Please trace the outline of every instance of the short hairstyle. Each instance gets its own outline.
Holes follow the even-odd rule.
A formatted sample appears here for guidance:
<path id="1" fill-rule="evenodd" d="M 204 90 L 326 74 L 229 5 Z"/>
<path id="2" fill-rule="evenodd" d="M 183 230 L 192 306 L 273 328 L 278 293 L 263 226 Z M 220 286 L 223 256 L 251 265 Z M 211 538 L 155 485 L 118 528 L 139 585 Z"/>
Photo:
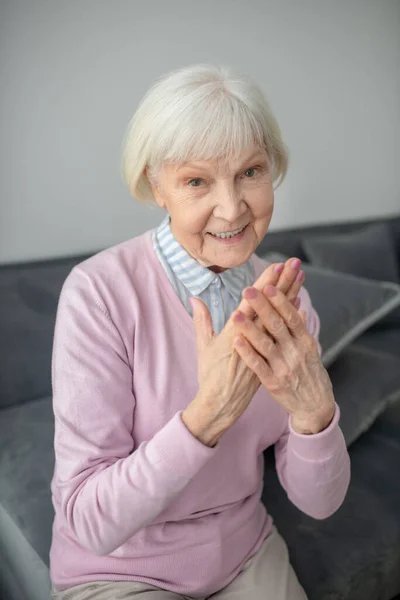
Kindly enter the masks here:
<path id="1" fill-rule="evenodd" d="M 180 163 L 192 160 L 204 160 L 222 158 L 232 154 L 238 155 L 244 148 L 253 143 L 265 148 L 271 162 L 273 184 L 278 180 L 277 188 L 282 182 L 288 170 L 288 150 L 282 139 L 279 126 L 260 87 L 245 76 L 236 74 L 230 68 L 199 64 L 172 71 L 157 80 L 145 95 L 129 124 L 124 140 L 122 156 L 122 175 L 131 194 L 140 201 L 146 203 L 154 201 L 149 181 L 156 180 L 158 171 L 164 162 Z"/>

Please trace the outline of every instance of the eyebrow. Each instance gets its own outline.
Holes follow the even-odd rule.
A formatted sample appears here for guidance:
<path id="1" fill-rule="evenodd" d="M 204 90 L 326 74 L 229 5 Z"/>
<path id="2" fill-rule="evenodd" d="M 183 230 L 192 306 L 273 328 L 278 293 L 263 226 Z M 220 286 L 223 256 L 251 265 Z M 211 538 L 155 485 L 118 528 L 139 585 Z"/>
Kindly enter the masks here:
<path id="1" fill-rule="evenodd" d="M 184 168 L 196 168 L 197 170 L 206 171 L 208 167 L 203 167 L 199 165 L 196 166 L 196 161 L 188 161 L 182 165 L 176 170 L 179 171 Z M 261 150 L 256 150 L 250 157 L 244 161 L 243 162 L 239 169 L 243 168 L 243 166 L 258 157 L 262 158 L 261 157 Z M 265 158 L 265 155 L 262 155 L 263 158 Z"/>

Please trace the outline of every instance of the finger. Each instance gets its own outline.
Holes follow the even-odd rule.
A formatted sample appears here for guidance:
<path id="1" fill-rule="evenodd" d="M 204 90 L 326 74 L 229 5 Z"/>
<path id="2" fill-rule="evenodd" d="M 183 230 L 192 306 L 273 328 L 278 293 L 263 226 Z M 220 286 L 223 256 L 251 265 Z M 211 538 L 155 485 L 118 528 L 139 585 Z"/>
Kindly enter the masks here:
<path id="1" fill-rule="evenodd" d="M 279 281 L 280 275 L 284 269 L 284 263 L 273 263 L 267 267 L 257 280 L 252 286 L 261 291 L 268 284 L 272 285 L 276 285 Z M 253 310 L 248 303 L 244 299 L 239 303 L 238 309 L 250 318 L 254 318 L 255 314 Z"/>
<path id="2" fill-rule="evenodd" d="M 247 299 L 250 305 L 257 314 L 267 332 L 276 340 L 282 344 L 286 343 L 287 345 L 291 340 L 291 334 L 281 314 L 279 314 L 271 303 L 269 298 L 251 286 L 243 291 L 243 296 Z M 301 324 L 301 318 L 297 315 L 297 311 L 282 292 L 278 293 L 284 297 L 288 308 L 295 313 L 297 319 Z M 276 290 L 273 286 L 268 286 L 264 289 L 271 289 Z"/>
<path id="3" fill-rule="evenodd" d="M 190 298 L 189 301 L 191 305 L 193 314 L 193 318 L 196 334 L 197 353 L 201 352 L 210 342 L 213 338 L 215 334 L 213 330 L 211 315 L 208 308 L 203 301 L 198 298 Z"/>
<path id="4" fill-rule="evenodd" d="M 299 293 L 301 288 L 304 283 L 305 279 L 305 274 L 303 270 L 300 270 L 297 274 L 290 288 L 285 292 L 286 296 L 290 302 L 294 305 Z M 277 289 L 281 289 L 278 281 Z"/>
<path id="5" fill-rule="evenodd" d="M 261 331 L 266 331 L 262 323 L 260 318 L 256 315 L 256 316 L 252 321 L 257 328 Z"/>
<path id="6" fill-rule="evenodd" d="M 260 330 L 254 322 L 239 311 L 235 311 L 233 315 L 233 320 L 235 324 L 235 333 L 240 334 L 247 340 L 260 356 L 266 360 L 275 374 L 285 370 L 285 361 L 281 351 L 281 347 L 264 329 Z M 294 339 L 290 336 L 289 344 L 294 344 Z"/>
<path id="7" fill-rule="evenodd" d="M 266 286 L 263 291 L 263 295 L 265 295 L 277 314 L 282 318 L 291 334 L 295 337 L 299 339 L 308 333 L 306 327 L 306 319 L 300 315 L 300 314 L 287 299 L 286 295 L 272 286 Z M 304 317 L 307 314 L 303 311 L 299 311 L 304 313 Z"/>
<path id="8" fill-rule="evenodd" d="M 273 376 L 273 371 L 266 361 L 261 357 L 247 340 L 241 335 L 235 337 L 234 344 L 235 350 L 248 367 L 257 375 L 263 385 L 265 385 Z"/>
<path id="9" fill-rule="evenodd" d="M 266 331 L 262 323 L 260 318 L 256 315 L 252 321 L 257 328 L 261 331 L 265 332 Z M 299 308 L 301 303 L 301 299 L 298 297 L 290 301 L 298 311 Z"/>
<path id="10" fill-rule="evenodd" d="M 306 329 L 306 322 L 307 316 L 306 311 L 302 310 L 297 313 L 300 315 L 300 316 L 304 324 L 304 325 Z"/>
<path id="11" fill-rule="evenodd" d="M 264 271 L 259 277 L 253 285 L 256 289 L 262 290 L 268 284 L 280 287 L 284 290 L 289 289 L 297 275 L 301 261 L 296 257 L 291 257 L 284 263 L 273 263 L 268 267 Z M 242 300 L 238 307 L 244 314 L 250 318 L 255 318 L 255 313 L 247 303 Z M 283 277 L 282 284 L 281 282 L 282 276 Z M 294 295 L 291 296 L 295 299 Z"/>
<path id="12" fill-rule="evenodd" d="M 301 260 L 296 257 L 287 260 L 285 264 L 276 287 L 282 291 L 283 293 L 287 294 L 292 287 L 299 273 L 300 268 L 301 264 Z"/>

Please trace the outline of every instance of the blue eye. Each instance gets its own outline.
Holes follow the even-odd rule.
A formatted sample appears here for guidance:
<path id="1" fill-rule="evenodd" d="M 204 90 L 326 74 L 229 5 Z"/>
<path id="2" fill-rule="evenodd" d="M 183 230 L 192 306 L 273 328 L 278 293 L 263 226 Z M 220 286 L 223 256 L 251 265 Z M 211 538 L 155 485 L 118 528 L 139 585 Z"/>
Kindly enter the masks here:
<path id="1" fill-rule="evenodd" d="M 256 173 L 256 168 L 250 168 L 246 170 L 245 175 L 248 178 L 253 178 Z M 247 174 L 252 172 L 254 174 L 249 176 Z"/>
<path id="2" fill-rule="evenodd" d="M 193 186 L 193 182 L 202 182 L 202 179 L 198 178 L 194 178 L 188 181 L 188 185 L 192 187 L 199 187 L 199 185 L 195 184 Z"/>

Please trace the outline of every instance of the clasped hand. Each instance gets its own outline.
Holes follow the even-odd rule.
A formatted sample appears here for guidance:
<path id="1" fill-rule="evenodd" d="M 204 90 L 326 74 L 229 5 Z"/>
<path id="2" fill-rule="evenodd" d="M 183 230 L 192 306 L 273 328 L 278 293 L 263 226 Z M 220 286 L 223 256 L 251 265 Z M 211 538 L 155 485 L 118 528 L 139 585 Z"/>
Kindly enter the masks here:
<path id="1" fill-rule="evenodd" d="M 205 304 L 200 299 L 192 299 L 193 317 L 196 333 L 199 391 L 196 397 L 183 412 L 182 419 L 191 432 L 205 444 L 214 445 L 219 438 L 244 412 L 260 385 L 264 386 L 275 400 L 291 415 L 292 427 L 299 433 L 316 433 L 326 428 L 333 418 L 335 407 L 331 381 L 327 372 L 321 363 L 316 342 L 306 328 L 306 313 L 297 310 L 296 298 L 303 282 L 303 278 L 292 265 L 295 261 L 290 259 L 283 265 L 270 265 L 253 285 L 243 291 L 243 299 L 238 308 L 231 316 L 221 333 L 216 335 L 212 327 L 211 316 Z"/>
<path id="2" fill-rule="evenodd" d="M 243 290 L 243 297 L 257 315 L 262 328 L 240 310 L 235 311 L 231 317 L 235 331 L 234 346 L 236 351 L 249 368 L 256 374 L 262 384 L 272 396 L 292 417 L 292 426 L 298 432 L 307 434 L 316 433 L 326 428 L 333 418 L 335 407 L 332 385 L 328 374 L 321 362 L 316 341 L 306 329 L 306 311 L 297 311 L 286 295 L 274 286 L 268 284 L 261 292 L 252 286 Z"/>

